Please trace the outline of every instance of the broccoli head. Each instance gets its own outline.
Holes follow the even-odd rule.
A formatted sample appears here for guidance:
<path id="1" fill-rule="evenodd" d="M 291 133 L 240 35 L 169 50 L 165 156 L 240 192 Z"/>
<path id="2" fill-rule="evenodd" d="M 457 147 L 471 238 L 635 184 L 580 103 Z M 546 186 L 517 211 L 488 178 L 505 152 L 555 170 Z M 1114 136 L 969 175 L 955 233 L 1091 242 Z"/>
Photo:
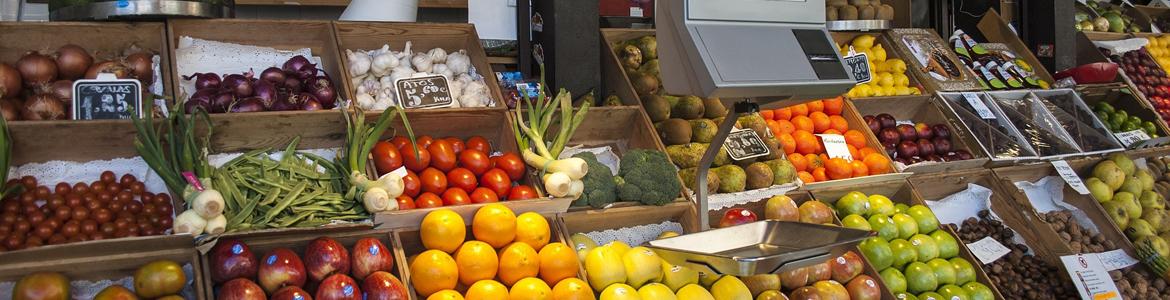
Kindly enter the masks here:
<path id="1" fill-rule="evenodd" d="M 652 205 L 664 205 L 670 203 L 680 194 L 681 184 L 677 178 L 677 170 L 664 153 L 653 150 L 636 149 L 626 153 L 621 159 L 618 177 L 615 177 L 619 198 L 625 201 L 637 201 L 643 204 Z"/>
<path id="2" fill-rule="evenodd" d="M 610 168 L 599 162 L 594 154 L 590 152 L 581 152 L 572 156 L 585 160 L 588 166 L 588 171 L 582 179 L 584 186 L 583 194 L 571 204 L 574 206 L 590 206 L 596 208 L 601 208 L 617 200 L 616 184 Z"/>

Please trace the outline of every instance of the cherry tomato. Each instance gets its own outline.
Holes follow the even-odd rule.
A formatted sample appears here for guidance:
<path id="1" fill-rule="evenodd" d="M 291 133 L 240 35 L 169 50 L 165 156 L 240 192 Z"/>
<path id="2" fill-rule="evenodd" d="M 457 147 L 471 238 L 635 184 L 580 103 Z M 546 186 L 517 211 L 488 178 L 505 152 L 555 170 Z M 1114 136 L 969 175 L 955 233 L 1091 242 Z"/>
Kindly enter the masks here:
<path id="1" fill-rule="evenodd" d="M 473 136 L 468 138 L 466 142 L 466 149 L 475 149 L 487 154 L 491 154 L 491 147 L 490 143 L 484 137 L 480 136 Z"/>
<path id="2" fill-rule="evenodd" d="M 479 176 L 486 172 L 490 169 L 494 167 L 492 160 L 486 153 L 476 149 L 467 149 L 459 154 L 459 164 L 460 166 L 469 170 L 477 176 Z"/>
<path id="3" fill-rule="evenodd" d="M 509 152 L 499 156 L 492 158 L 495 165 L 494 167 L 504 171 L 512 181 L 520 181 L 523 177 L 526 167 L 524 162 L 520 157 L 520 156 L 512 152 Z"/>
<path id="4" fill-rule="evenodd" d="M 43 200 L 48 198 L 52 192 L 51 191 L 47 186 L 38 186 L 34 192 L 37 199 L 39 200 Z"/>
<path id="5" fill-rule="evenodd" d="M 498 195 L 507 194 L 510 188 L 512 183 L 507 174 L 502 169 L 495 168 L 485 172 L 480 181 L 481 186 L 488 188 Z"/>
<path id="6" fill-rule="evenodd" d="M 401 195 L 396 198 L 398 205 L 398 210 L 404 210 L 415 209 L 416 205 L 414 201 L 410 196 L 405 195 Z"/>
<path id="7" fill-rule="evenodd" d="M 20 182 L 24 187 L 26 191 L 35 189 L 37 185 L 37 181 L 35 177 L 26 175 L 20 178 Z"/>
<path id="8" fill-rule="evenodd" d="M 383 174 L 388 173 L 397 169 L 403 165 L 403 161 L 398 149 L 389 142 L 385 141 L 380 141 L 376 143 L 372 153 L 374 163 L 378 174 Z"/>
<path id="9" fill-rule="evenodd" d="M 447 181 L 450 186 L 459 188 L 466 191 L 475 189 L 478 185 L 476 175 L 468 169 L 462 168 L 456 168 L 447 173 Z"/>
<path id="10" fill-rule="evenodd" d="M 116 182 L 117 178 L 115 174 L 111 171 L 108 170 L 103 172 L 100 175 L 100 180 L 105 183 L 112 183 Z"/>
<path id="11" fill-rule="evenodd" d="M 437 194 L 441 194 L 448 186 L 446 175 L 437 169 L 433 168 L 427 168 L 418 175 L 421 183 L 422 191 Z"/>
<path id="12" fill-rule="evenodd" d="M 399 149 L 404 164 L 410 171 L 420 172 L 430 166 L 431 162 L 431 156 L 429 152 L 426 148 L 420 147 L 417 152 L 409 145 L 407 145 Z"/>
<path id="13" fill-rule="evenodd" d="M 472 203 L 470 197 L 467 192 L 462 189 L 458 188 L 448 188 L 442 195 L 442 200 L 445 206 L 463 205 Z"/>
<path id="14" fill-rule="evenodd" d="M 417 208 L 426 208 L 441 207 L 443 206 L 443 202 L 440 197 L 433 193 L 425 192 L 416 197 L 415 203 Z"/>
<path id="15" fill-rule="evenodd" d="M 67 183 L 63 182 L 59 182 L 55 187 L 55 193 L 63 196 L 71 193 L 72 191 L 72 187 Z"/>
<path id="16" fill-rule="evenodd" d="M 390 138 L 390 143 L 394 145 L 396 148 L 400 149 L 406 145 L 407 145 L 411 144 L 408 138 L 404 136 L 396 136 L 391 139 Z"/>
<path id="17" fill-rule="evenodd" d="M 457 137 L 448 137 L 443 139 L 447 141 L 447 142 L 451 144 L 454 151 L 456 155 L 460 154 L 463 151 L 467 149 L 463 140 Z"/>
<path id="18" fill-rule="evenodd" d="M 120 177 L 119 182 L 121 185 L 126 186 L 135 182 L 137 182 L 137 178 L 133 175 L 128 173 Z"/>
<path id="19" fill-rule="evenodd" d="M 421 188 L 421 183 L 419 177 L 412 171 L 407 170 L 407 175 L 403 177 L 403 181 L 404 189 L 403 194 L 412 197 L 417 197 L 420 192 Z"/>
<path id="20" fill-rule="evenodd" d="M 451 144 L 445 140 L 436 140 L 426 149 L 430 153 L 431 161 L 431 166 L 445 172 L 449 171 L 455 168 L 457 161 L 457 157 Z"/>
<path id="21" fill-rule="evenodd" d="M 78 182 L 73 185 L 72 191 L 76 194 L 84 194 L 90 191 L 90 186 L 83 182 Z"/>
<path id="22" fill-rule="evenodd" d="M 490 189 L 484 187 L 480 187 L 473 190 L 471 197 L 471 201 L 474 203 L 493 203 L 499 201 L 498 195 Z"/>
<path id="23" fill-rule="evenodd" d="M 508 200 L 519 200 L 534 199 L 538 198 L 536 191 L 533 187 L 526 185 L 517 185 L 511 189 L 508 195 Z"/>
<path id="24" fill-rule="evenodd" d="M 434 140 L 431 136 L 427 135 L 423 135 L 416 137 L 416 143 L 420 149 L 424 149 L 428 148 L 430 144 L 431 144 L 435 141 Z"/>

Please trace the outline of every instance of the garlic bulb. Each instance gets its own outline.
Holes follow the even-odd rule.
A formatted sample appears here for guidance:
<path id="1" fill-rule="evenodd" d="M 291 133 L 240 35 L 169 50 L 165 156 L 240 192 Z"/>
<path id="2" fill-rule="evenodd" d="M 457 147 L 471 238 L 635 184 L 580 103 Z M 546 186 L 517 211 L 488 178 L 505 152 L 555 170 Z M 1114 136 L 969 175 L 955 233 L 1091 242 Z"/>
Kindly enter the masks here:
<path id="1" fill-rule="evenodd" d="M 417 53 L 411 60 L 413 66 L 417 71 L 427 73 L 431 72 L 433 68 L 433 61 L 431 57 L 425 53 Z"/>
<path id="2" fill-rule="evenodd" d="M 433 63 L 437 64 L 441 63 L 445 63 L 448 55 L 444 49 L 440 48 L 434 48 L 429 51 L 428 54 L 431 58 Z"/>
<path id="3" fill-rule="evenodd" d="M 452 98 L 458 100 L 462 96 L 464 83 L 460 81 L 456 80 L 449 80 L 448 85 L 450 94 Z"/>
<path id="4" fill-rule="evenodd" d="M 446 77 L 448 81 L 454 80 L 454 74 L 449 68 L 446 64 L 440 64 L 435 64 L 432 69 L 431 73 L 436 74 L 442 75 Z"/>
<path id="5" fill-rule="evenodd" d="M 369 94 L 371 95 L 375 93 L 377 89 L 383 85 L 376 80 L 371 76 L 365 78 L 356 88 L 356 92 L 359 94 Z"/>
<path id="6" fill-rule="evenodd" d="M 404 50 L 401 52 L 397 52 L 395 56 L 400 60 L 399 66 L 405 66 L 411 69 L 412 65 L 411 61 L 413 54 L 412 50 L 411 52 L 412 42 L 408 40 L 405 44 Z"/>
<path id="7" fill-rule="evenodd" d="M 482 107 L 486 103 L 483 100 L 487 94 L 487 86 L 481 81 L 471 81 L 464 86 L 463 92 L 459 101 L 466 107 Z"/>
<path id="8" fill-rule="evenodd" d="M 358 106 L 363 109 L 368 110 L 373 109 L 376 104 L 376 99 L 371 94 L 365 93 L 361 93 L 356 96 L 356 101 Z"/>
<path id="9" fill-rule="evenodd" d="M 409 66 L 400 65 L 394 69 L 389 76 L 391 84 L 399 79 L 408 78 L 415 73 Z"/>
<path id="10" fill-rule="evenodd" d="M 374 76 L 385 76 L 389 74 L 393 68 L 400 64 L 400 63 L 389 49 L 389 45 L 384 45 L 384 53 L 373 58 L 370 69 Z"/>
<path id="11" fill-rule="evenodd" d="M 370 56 L 363 51 L 360 50 L 356 52 L 347 49 L 346 53 L 349 64 L 347 67 L 348 71 L 351 76 L 359 76 L 364 75 L 371 69 L 371 61 Z"/>
<path id="12" fill-rule="evenodd" d="M 449 54 L 445 62 L 448 66 L 451 71 L 456 74 L 463 74 L 468 73 L 471 65 L 470 59 L 465 50 L 460 50 L 456 52 Z"/>
<path id="13" fill-rule="evenodd" d="M 376 96 L 376 103 L 371 109 L 377 111 L 381 111 L 389 108 L 396 105 L 395 100 L 396 96 L 393 90 L 389 88 L 380 88 Z"/>

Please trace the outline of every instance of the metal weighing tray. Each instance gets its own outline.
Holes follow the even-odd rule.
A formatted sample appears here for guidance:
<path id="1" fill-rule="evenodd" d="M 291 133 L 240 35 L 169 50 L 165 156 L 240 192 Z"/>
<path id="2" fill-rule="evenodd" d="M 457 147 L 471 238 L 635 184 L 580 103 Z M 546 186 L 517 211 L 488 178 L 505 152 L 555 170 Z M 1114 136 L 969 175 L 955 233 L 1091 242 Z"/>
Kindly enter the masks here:
<path id="1" fill-rule="evenodd" d="M 775 273 L 816 264 L 836 255 L 841 255 L 853 246 L 874 234 L 866 231 L 833 226 L 769 220 L 695 233 L 649 242 L 649 247 L 665 260 L 676 265 L 686 265 L 702 272 L 740 276 Z"/>

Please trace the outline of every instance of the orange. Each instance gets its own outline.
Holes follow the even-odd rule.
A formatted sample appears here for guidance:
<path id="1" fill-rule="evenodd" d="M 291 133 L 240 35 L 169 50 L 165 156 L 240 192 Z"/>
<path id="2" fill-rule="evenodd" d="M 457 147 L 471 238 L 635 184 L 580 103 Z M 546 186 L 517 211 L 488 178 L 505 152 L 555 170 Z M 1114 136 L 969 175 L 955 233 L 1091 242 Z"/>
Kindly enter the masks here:
<path id="1" fill-rule="evenodd" d="M 820 157 L 815 154 L 806 154 L 805 159 L 807 163 L 807 170 L 811 172 L 816 169 L 823 167 L 823 161 Z"/>
<path id="2" fill-rule="evenodd" d="M 795 152 L 796 146 L 796 141 L 790 133 L 781 133 L 776 136 L 781 145 L 783 149 L 785 154 L 791 154 Z"/>
<path id="3" fill-rule="evenodd" d="M 540 260 L 539 271 L 539 275 L 547 284 L 554 285 L 564 279 L 577 276 L 579 261 L 576 251 L 563 243 L 557 243 L 551 243 L 541 249 L 538 255 Z"/>
<path id="4" fill-rule="evenodd" d="M 813 126 L 813 133 L 821 133 L 830 128 L 830 121 L 828 116 L 822 112 L 818 111 L 810 113 L 809 118 L 811 119 Z"/>
<path id="5" fill-rule="evenodd" d="M 849 130 L 849 126 L 847 120 L 843 117 L 839 115 L 830 115 L 829 118 L 830 124 L 830 128 L 835 129 L 841 132 L 845 132 Z"/>
<path id="6" fill-rule="evenodd" d="M 774 119 L 777 120 L 789 120 L 792 118 L 793 114 L 791 109 L 787 107 L 784 108 L 776 109 L 775 109 L 773 115 L 774 113 Z"/>
<path id="7" fill-rule="evenodd" d="M 827 177 L 834 180 L 839 179 L 846 179 L 852 177 L 853 171 L 850 162 L 842 158 L 833 158 L 826 162 L 826 173 Z"/>
<path id="8" fill-rule="evenodd" d="M 473 217 L 472 226 L 473 234 L 477 240 L 483 241 L 495 248 L 499 248 L 511 243 L 516 236 L 517 228 L 516 215 L 507 207 L 498 203 L 491 203 L 480 208 Z"/>
<path id="9" fill-rule="evenodd" d="M 460 282 L 465 285 L 470 285 L 482 280 L 489 280 L 494 278 L 499 267 L 497 254 L 494 248 L 482 241 L 468 241 L 456 251 L 454 258 L 458 268 Z"/>
<path id="10" fill-rule="evenodd" d="M 829 134 L 839 135 L 843 134 L 839 131 L 835 129 L 830 128 L 820 133 L 823 134 Z"/>
<path id="11" fill-rule="evenodd" d="M 819 144 L 818 139 L 814 135 L 807 131 L 802 130 L 798 130 L 794 132 L 793 131 L 792 136 L 795 141 L 795 148 L 796 152 L 803 154 L 810 154 L 815 153 L 819 146 L 817 145 Z"/>
<path id="12" fill-rule="evenodd" d="M 537 276 L 539 272 L 539 257 L 537 252 L 528 244 L 521 242 L 515 242 L 500 251 L 498 276 L 501 282 L 506 285 L 511 286 L 523 278 Z"/>
<path id="13" fill-rule="evenodd" d="M 866 147 L 867 141 L 866 143 L 865 135 L 861 132 L 857 130 L 848 130 L 844 132 L 844 136 L 846 144 L 851 145 L 860 149 Z"/>
<path id="14" fill-rule="evenodd" d="M 552 290 L 552 298 L 559 300 L 592 300 L 597 299 L 587 282 L 577 278 L 566 278 L 555 285 Z"/>
<path id="15" fill-rule="evenodd" d="M 808 107 L 810 113 L 815 112 L 823 112 L 824 108 L 824 104 L 822 100 L 815 100 L 817 101 L 812 101 L 805 103 Z"/>
<path id="16" fill-rule="evenodd" d="M 800 130 L 807 131 L 811 133 L 814 129 L 814 124 L 811 118 L 807 116 L 802 115 L 798 116 L 794 116 L 791 121 L 794 126 L 795 130 Z"/>
<path id="17" fill-rule="evenodd" d="M 812 174 L 816 182 L 819 182 L 828 181 L 829 179 L 826 174 L 826 168 L 822 167 L 813 170 Z"/>
<path id="18" fill-rule="evenodd" d="M 787 159 L 793 164 L 795 170 L 799 172 L 806 171 L 808 166 L 808 163 L 804 156 L 798 154 L 796 155 L 787 155 Z"/>
<path id="19" fill-rule="evenodd" d="M 509 300 L 541 300 L 552 299 L 552 291 L 546 283 L 536 278 L 524 278 L 517 282 L 511 289 L 509 295 Z"/>
<path id="20" fill-rule="evenodd" d="M 443 290 L 455 289 L 459 278 L 457 264 L 454 259 L 445 252 L 438 250 L 427 250 L 415 257 L 410 264 L 412 282 L 416 292 L 425 297 Z"/>
<path id="21" fill-rule="evenodd" d="M 867 156 L 872 153 L 878 153 L 877 150 L 876 150 L 871 147 L 866 146 L 866 147 L 859 148 L 860 156 L 854 157 L 858 160 L 862 160 L 866 156 Z"/>
<path id="22" fill-rule="evenodd" d="M 851 159 L 852 158 L 862 158 L 862 157 L 858 149 L 852 145 L 850 145 L 846 144 L 847 148 L 850 154 Z"/>
<path id="23" fill-rule="evenodd" d="M 861 177 L 869 175 L 868 167 L 863 161 L 859 159 L 854 159 L 850 164 L 852 168 L 852 177 Z"/>
<path id="24" fill-rule="evenodd" d="M 824 113 L 831 115 L 840 115 L 843 110 L 844 102 L 843 98 L 839 96 L 839 97 L 824 100 Z"/>
<path id="25" fill-rule="evenodd" d="M 463 242 L 466 236 L 466 225 L 462 217 L 458 214 L 448 209 L 440 209 L 431 212 L 426 215 L 420 226 L 420 237 L 423 244 L 426 249 L 436 249 L 448 253 L 453 253 Z"/>
<path id="26" fill-rule="evenodd" d="M 797 104 L 799 105 L 795 105 L 788 107 L 791 108 L 793 119 L 797 116 L 806 116 L 810 113 L 809 107 L 805 104 Z"/>
<path id="27" fill-rule="evenodd" d="M 777 127 L 779 128 L 778 132 L 781 133 L 790 133 L 796 130 L 795 126 L 791 121 L 787 120 L 780 120 L 775 122 L 779 125 Z"/>
<path id="28" fill-rule="evenodd" d="M 433 294 L 426 300 L 465 300 L 457 291 L 451 290 L 444 290 Z"/>
<path id="29" fill-rule="evenodd" d="M 480 280 L 471 285 L 466 294 L 467 299 L 497 300 L 507 300 L 509 296 L 508 288 L 499 282 L 492 280 Z"/>
<path id="30" fill-rule="evenodd" d="M 779 126 L 778 122 L 773 120 L 766 120 L 766 125 L 768 129 L 773 135 L 778 134 L 780 133 Z"/>
<path id="31" fill-rule="evenodd" d="M 809 172 L 805 171 L 801 171 L 797 172 L 797 174 L 798 178 L 804 183 L 811 183 L 816 182 L 815 179 Z"/>
<path id="32" fill-rule="evenodd" d="M 761 110 L 759 113 L 764 120 L 773 120 L 774 118 L 774 111 L 770 110 Z"/>
<path id="33" fill-rule="evenodd" d="M 822 165 L 826 164 L 829 160 L 830 158 L 825 153 L 821 153 L 819 154 L 818 155 L 818 159 L 819 158 Z"/>
<path id="34" fill-rule="evenodd" d="M 534 249 L 540 249 L 549 243 L 550 237 L 550 227 L 545 217 L 535 212 L 526 212 L 517 217 L 516 221 L 517 227 L 517 231 L 515 239 L 516 242 L 523 242 L 529 245 Z"/>
<path id="35" fill-rule="evenodd" d="M 874 153 L 865 155 L 864 162 L 868 168 L 870 174 L 883 174 L 891 172 L 891 168 L 889 160 L 885 157 L 879 153 Z"/>

